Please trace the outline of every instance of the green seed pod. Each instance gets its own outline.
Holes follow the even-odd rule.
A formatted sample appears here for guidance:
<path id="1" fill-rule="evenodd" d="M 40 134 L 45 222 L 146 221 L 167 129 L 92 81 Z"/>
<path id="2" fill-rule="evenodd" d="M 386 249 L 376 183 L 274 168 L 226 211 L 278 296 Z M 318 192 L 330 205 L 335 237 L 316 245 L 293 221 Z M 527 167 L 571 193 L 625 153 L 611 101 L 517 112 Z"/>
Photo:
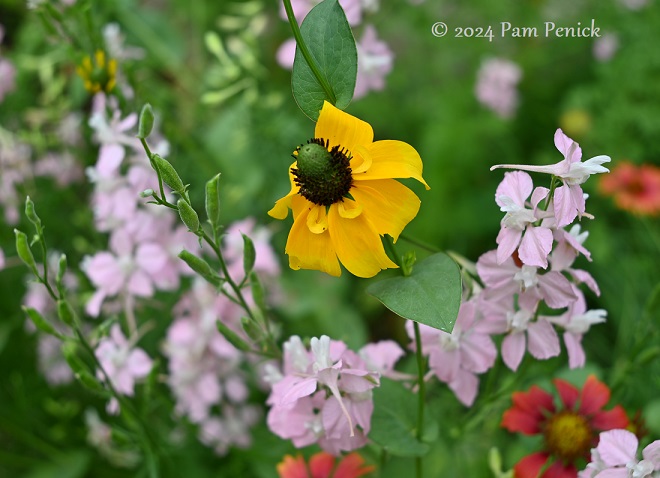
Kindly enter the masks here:
<path id="1" fill-rule="evenodd" d="M 154 116 L 153 111 L 151 105 L 148 103 L 143 106 L 140 115 L 139 120 L 138 133 L 137 138 L 144 139 L 148 137 L 152 130 L 154 122 Z"/>
<path id="2" fill-rule="evenodd" d="M 160 174 L 162 179 L 168 187 L 169 186 L 174 191 L 183 196 L 185 193 L 185 187 L 181 179 L 172 164 L 157 154 L 153 154 L 151 159 L 153 168 L 157 170 Z"/>
<path id="3" fill-rule="evenodd" d="M 58 269 L 56 277 L 56 285 L 59 291 L 62 289 L 62 282 L 65 274 L 67 270 L 67 258 L 65 254 L 61 254 L 58 264 Z"/>
<path id="4" fill-rule="evenodd" d="M 237 334 L 223 323 L 219 319 L 216 323 L 219 332 L 236 348 L 241 351 L 247 352 L 252 350 L 251 346 L 247 343 Z"/>
<path id="5" fill-rule="evenodd" d="M 218 275 L 205 260 L 193 254 L 186 250 L 182 250 L 179 254 L 178 257 L 184 261 L 189 267 L 203 278 L 216 287 L 219 287 L 221 283 L 221 279 Z"/>
<path id="6" fill-rule="evenodd" d="M 247 277 L 253 269 L 255 264 L 256 258 L 256 254 L 255 247 L 252 240 L 247 236 L 245 234 L 241 234 L 243 238 L 244 244 L 243 260 L 244 266 L 244 272 Z"/>
<path id="7" fill-rule="evenodd" d="M 193 208 L 184 199 L 180 199 L 177 201 L 177 205 L 180 217 L 182 221 L 188 228 L 192 232 L 197 234 L 200 228 L 200 223 L 199 218 L 197 214 Z"/>
<path id="8" fill-rule="evenodd" d="M 21 231 L 14 229 L 15 234 L 16 238 L 16 249 L 19 257 L 33 272 L 38 278 L 40 276 L 36 267 L 36 263 L 29 244 L 26 234 Z"/>
<path id="9" fill-rule="evenodd" d="M 29 196 L 27 195 L 25 205 L 25 212 L 26 216 L 31 223 L 35 225 L 39 231 L 41 225 L 41 221 L 37 214 L 36 215 L 35 207 L 33 202 Z"/>
<path id="10" fill-rule="evenodd" d="M 219 225 L 220 217 L 220 208 L 219 185 L 220 173 L 219 173 L 206 183 L 206 189 L 205 206 L 208 219 L 211 225 L 215 228 Z"/>
<path id="11" fill-rule="evenodd" d="M 57 309 L 58 317 L 66 324 L 72 327 L 76 324 L 77 318 L 75 313 L 71 305 L 65 300 L 61 299 L 57 301 Z"/>
<path id="12" fill-rule="evenodd" d="M 22 309 L 29 318 L 37 328 L 39 330 L 43 332 L 56 337 L 63 340 L 63 336 L 57 332 L 54 328 L 37 310 L 23 306 Z"/>
<path id="13" fill-rule="evenodd" d="M 258 324 L 254 321 L 246 317 L 241 317 L 241 323 L 243 328 L 249 338 L 256 342 L 260 341 L 263 335 L 262 331 Z"/>

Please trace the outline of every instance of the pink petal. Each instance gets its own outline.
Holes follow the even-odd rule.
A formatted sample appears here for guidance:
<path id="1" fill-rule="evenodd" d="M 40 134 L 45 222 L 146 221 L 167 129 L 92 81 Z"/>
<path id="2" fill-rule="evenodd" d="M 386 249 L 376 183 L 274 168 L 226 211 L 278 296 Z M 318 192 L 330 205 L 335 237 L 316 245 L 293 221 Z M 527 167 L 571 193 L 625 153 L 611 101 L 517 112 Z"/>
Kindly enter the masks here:
<path id="1" fill-rule="evenodd" d="M 465 406 L 469 407 L 473 404 L 477 394 L 479 381 L 476 375 L 464 370 L 461 370 L 454 381 L 449 384 L 450 389 L 454 392 L 457 397 Z"/>
<path id="2" fill-rule="evenodd" d="M 543 275 L 539 276 L 539 281 L 538 286 L 543 298 L 549 307 L 556 309 L 566 307 L 578 299 L 573 291 L 571 284 L 566 277 L 559 272 L 555 271 L 550 271 Z"/>
<path id="3" fill-rule="evenodd" d="M 127 292 L 134 295 L 142 297 L 151 297 L 154 292 L 152 283 L 149 277 L 143 272 L 139 270 L 135 270 L 131 275 L 128 281 L 127 288 Z"/>
<path id="4" fill-rule="evenodd" d="M 528 226 L 520 244 L 519 253 L 520 260 L 526 265 L 547 268 L 547 257 L 552 249 L 553 239 L 552 231 L 549 228 Z"/>
<path id="5" fill-rule="evenodd" d="M 165 265 L 169 257 L 167 252 L 160 244 L 152 243 L 148 243 L 139 245 L 135 255 L 138 266 L 151 275 L 158 273 Z"/>
<path id="6" fill-rule="evenodd" d="M 574 198 L 571 190 L 568 185 L 565 184 L 555 190 L 553 200 L 554 206 L 554 213 L 557 223 L 557 227 L 563 227 L 572 223 L 578 215 L 578 209 L 574 202 Z M 581 193 L 581 188 L 577 186 L 580 190 Z"/>
<path id="7" fill-rule="evenodd" d="M 429 357 L 429 365 L 439 380 L 448 383 L 454 380 L 460 368 L 460 354 L 458 350 L 447 351 L 441 348 L 436 348 L 431 350 Z"/>
<path id="8" fill-rule="evenodd" d="M 539 360 L 543 360 L 560 354 L 560 346 L 558 337 L 556 331 L 550 323 L 544 320 L 540 320 L 530 324 L 527 329 L 528 341 L 528 348 L 531 355 Z"/>
<path id="9" fill-rule="evenodd" d="M 597 296 L 600 296 L 600 290 L 598 285 L 593 277 L 587 271 L 575 269 L 569 269 L 568 271 L 579 283 L 583 283 L 587 285 Z"/>
<path id="10" fill-rule="evenodd" d="M 644 460 L 650 461 L 653 465 L 655 470 L 660 470 L 660 440 L 657 440 L 645 447 L 642 453 Z"/>
<path id="11" fill-rule="evenodd" d="M 501 352 L 504 363 L 512 370 L 516 371 L 523 357 L 526 346 L 525 333 L 514 333 L 508 335 L 503 339 L 501 347 Z"/>
<path id="12" fill-rule="evenodd" d="M 118 144 L 106 144 L 101 146 L 98 159 L 95 168 L 101 178 L 108 178 L 112 176 L 117 172 L 122 161 L 125 155 L 125 151 L 124 147 Z"/>
<path id="13" fill-rule="evenodd" d="M 563 336 L 567 351 L 569 362 L 569 368 L 571 369 L 580 368 L 584 366 L 586 359 L 584 351 L 581 345 L 582 335 L 565 332 Z"/>
<path id="14" fill-rule="evenodd" d="M 497 356 L 497 350 L 492 340 L 489 335 L 474 333 L 471 334 L 461 342 L 461 357 L 463 368 L 474 373 L 483 373 L 492 367 Z"/>
<path id="15" fill-rule="evenodd" d="M 605 464 L 609 467 L 624 465 L 631 461 L 635 460 L 638 444 L 638 440 L 632 432 L 625 430 L 618 429 L 608 431 L 601 433 L 597 449 L 598 453 Z"/>
<path id="16" fill-rule="evenodd" d="M 496 202 L 499 206 L 503 206 L 499 198 L 502 196 L 506 196 L 510 198 L 520 207 L 524 207 L 526 198 L 532 193 L 533 183 L 531 176 L 525 172 L 521 171 L 513 171 L 504 174 L 504 178 L 497 188 L 495 196 Z"/>
<path id="17" fill-rule="evenodd" d="M 497 253 L 497 263 L 501 264 L 512 256 L 519 244 L 522 236 L 522 231 L 511 228 L 502 227 L 496 239 L 496 243 L 498 244 Z"/>
<path id="18" fill-rule="evenodd" d="M 151 370 L 153 363 L 149 357 L 144 350 L 137 348 L 132 351 L 127 361 L 127 368 L 133 376 L 137 378 L 141 378 L 147 375 Z"/>
<path id="19" fill-rule="evenodd" d="M 602 471 L 595 475 L 595 478 L 629 478 L 628 469 L 626 468 L 609 468 Z"/>
<path id="20" fill-rule="evenodd" d="M 311 395 L 316 391 L 317 381 L 315 377 L 308 377 L 310 378 L 305 378 L 293 384 L 281 399 L 280 404 L 284 405 L 294 403 L 299 399 Z"/>

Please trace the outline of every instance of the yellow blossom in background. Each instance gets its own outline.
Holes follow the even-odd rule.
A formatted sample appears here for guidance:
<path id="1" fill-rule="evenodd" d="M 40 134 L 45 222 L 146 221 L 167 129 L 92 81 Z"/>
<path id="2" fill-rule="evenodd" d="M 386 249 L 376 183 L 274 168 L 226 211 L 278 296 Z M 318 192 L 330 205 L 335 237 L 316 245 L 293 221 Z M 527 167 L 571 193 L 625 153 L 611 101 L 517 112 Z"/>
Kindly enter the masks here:
<path id="1" fill-rule="evenodd" d="M 351 274 L 361 277 L 371 277 L 384 269 L 397 267 L 385 253 L 381 238 L 386 233 L 396 241 L 403 229 L 418 213 L 420 201 L 412 191 L 393 178 L 414 178 L 430 189 L 422 177 L 422 161 L 416 150 L 405 142 L 390 140 L 373 142 L 373 130 L 369 124 L 342 111 L 325 101 L 315 128 L 315 137 L 293 153 L 297 160 L 290 168 L 291 191 L 277 202 L 269 213 L 273 218 L 285 219 L 290 208 L 293 212 L 294 222 L 288 237 L 286 248 L 291 269 L 318 269 L 336 277 L 341 274 L 340 261 Z"/>
<path id="2" fill-rule="evenodd" d="M 94 55 L 94 61 L 90 56 L 86 56 L 76 70 L 78 74 L 82 79 L 87 90 L 94 94 L 102 91 L 109 92 L 116 86 L 116 77 L 117 63 L 115 59 L 108 59 L 106 62 L 106 56 L 105 52 L 101 50 L 97 50 Z"/>

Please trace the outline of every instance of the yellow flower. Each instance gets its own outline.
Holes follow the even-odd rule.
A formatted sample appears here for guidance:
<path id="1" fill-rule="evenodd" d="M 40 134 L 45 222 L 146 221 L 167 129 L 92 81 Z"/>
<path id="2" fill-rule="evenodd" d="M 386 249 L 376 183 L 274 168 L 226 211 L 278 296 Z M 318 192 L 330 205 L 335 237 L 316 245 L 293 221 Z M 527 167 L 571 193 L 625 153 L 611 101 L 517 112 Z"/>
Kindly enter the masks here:
<path id="1" fill-rule="evenodd" d="M 82 79 L 87 90 L 94 94 L 101 91 L 110 92 L 116 86 L 116 75 L 117 63 L 115 59 L 109 59 L 106 63 L 106 57 L 105 52 L 101 50 L 96 50 L 93 63 L 91 56 L 86 56 L 76 70 L 78 74 Z"/>
<path id="2" fill-rule="evenodd" d="M 293 156 L 297 159 L 290 168 L 291 191 L 277 202 L 268 214 L 276 219 L 284 219 L 292 208 L 294 222 L 288 237 L 286 248 L 291 269 L 318 269 L 334 276 L 341 275 L 340 260 L 349 272 L 360 277 L 372 277 L 383 269 L 397 267 L 385 253 L 380 236 L 388 234 L 396 241 L 403 229 L 418 213 L 420 201 L 412 191 L 392 178 L 414 178 L 430 189 L 422 177 L 422 161 L 416 150 L 405 142 L 389 140 L 373 142 L 373 128 L 367 123 L 340 110 L 325 101 L 315 128 L 315 138 L 297 149 Z"/>

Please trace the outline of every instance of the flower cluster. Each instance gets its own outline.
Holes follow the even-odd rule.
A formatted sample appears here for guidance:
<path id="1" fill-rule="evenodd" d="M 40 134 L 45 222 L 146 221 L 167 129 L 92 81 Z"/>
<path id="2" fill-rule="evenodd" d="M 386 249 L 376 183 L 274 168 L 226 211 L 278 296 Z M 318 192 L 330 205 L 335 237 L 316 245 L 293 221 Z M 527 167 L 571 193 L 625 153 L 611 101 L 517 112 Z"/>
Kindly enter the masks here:
<path id="1" fill-rule="evenodd" d="M 531 176 L 523 171 L 507 172 L 496 191 L 495 200 L 505 214 L 497 240 L 498 248 L 482 255 L 476 263 L 476 270 L 483 287 L 475 287 L 461 307 L 454 331 L 450 334 L 425 327 L 421 328 L 423 353 L 429 357 L 430 373 L 449 385 L 462 403 L 471 407 L 478 392 L 478 375 L 492 367 L 496 357 L 496 349 L 490 335 L 505 334 L 500 347 L 503 361 L 512 370 L 517 370 L 527 349 L 534 358 L 542 360 L 559 355 L 561 350 L 555 326 L 562 329 L 570 367 L 575 369 L 585 364 L 585 354 L 580 341 L 591 325 L 605 321 L 606 312 L 600 309 L 589 310 L 583 293 L 578 286 L 583 283 L 596 294 L 600 293 L 597 283 L 587 271 L 574 268 L 573 264 L 580 254 L 591 261 L 590 252 L 582 246 L 588 235 L 572 222 L 578 217 L 591 217 L 585 210 L 585 197 L 580 186 L 590 175 L 607 171 L 602 165 L 610 157 L 600 156 L 581 162 L 581 151 L 578 145 L 558 129 L 555 135 L 555 145 L 564 156 L 564 160 L 551 166 L 499 165 L 492 168 L 509 167 L 552 174 L 555 185 L 552 191 L 543 187 L 534 188 Z M 554 316 L 542 311 L 548 309 L 558 311 Z"/>
<path id="2" fill-rule="evenodd" d="M 281 371 L 272 366 L 268 368 L 265 380 L 272 384 L 272 390 L 267 402 L 271 407 L 266 421 L 272 432 L 284 439 L 290 439 L 297 448 L 316 443 L 325 451 L 335 455 L 362 447 L 367 441 L 373 409 L 372 389 L 380 385 L 380 376 L 392 371 L 394 364 L 403 353 L 396 344 L 364 348 L 358 354 L 348 349 L 343 342 L 331 340 L 328 336 L 311 339 L 311 350 L 307 350 L 298 336 L 292 336 L 284 345 L 284 359 Z"/>
<path id="3" fill-rule="evenodd" d="M 249 430 L 261 416 L 260 408 L 247 403 L 249 392 L 245 373 L 240 369 L 247 361 L 246 355 L 239 351 L 217 332 L 216 321 L 220 320 L 238 334 L 243 334 L 240 323 L 243 310 L 202 279 L 198 277 L 193 283 L 191 290 L 185 293 L 174 308 L 174 320 L 167 332 L 164 351 L 169 360 L 167 382 L 175 398 L 175 409 L 178 415 L 187 417 L 191 422 L 199 425 L 200 440 L 221 454 L 225 453 L 230 445 L 249 446 L 251 442 Z M 243 272 L 243 241 L 241 233 L 248 235 L 252 238 L 256 253 L 254 270 L 267 280 L 279 274 L 279 267 L 269 243 L 270 233 L 264 228 L 256 227 L 254 219 L 250 218 L 228 226 L 223 247 L 223 254 L 231 277 L 240 282 Z M 249 291 L 245 290 L 246 300 L 251 301 Z"/>
<path id="4" fill-rule="evenodd" d="M 120 306 L 125 310 L 133 308 L 134 297 L 151 297 L 156 289 L 169 291 L 178 289 L 181 275 L 188 275 L 192 272 L 177 256 L 183 248 L 193 252 L 199 249 L 196 239 L 184 226 L 176 224 L 176 218 L 161 208 L 146 205 L 140 197 L 142 191 L 156 187 L 156 177 L 134 133 L 138 115 L 132 114 L 123 119 L 114 98 L 99 94 L 94 97 L 93 113 L 89 121 L 100 147 L 97 163 L 86 171 L 94 186 L 92 200 L 96 227 L 100 232 L 110 232 L 109 249 L 85 258 L 81 267 L 97 290 L 86 305 L 87 314 L 98 317 L 105 299 L 117 296 L 121 298 Z M 158 153 L 165 154 L 169 148 L 165 141 L 160 141 L 154 148 Z"/>
<path id="5" fill-rule="evenodd" d="M 369 91 L 382 91 L 385 86 L 385 77 L 392 71 L 394 55 L 387 44 L 378 38 L 374 25 L 365 25 L 360 38 L 356 45 L 358 55 L 357 76 L 353 99 L 358 99 L 365 96 Z M 339 3 L 345 12 L 349 25 L 355 27 L 361 24 L 365 13 L 375 13 L 379 6 L 377 1 L 369 0 L 340 0 Z M 294 62 L 296 47 L 295 39 L 291 38 L 283 43 L 277 51 L 276 58 L 279 64 L 284 68 L 291 69 Z M 292 0 L 291 4 L 297 21 L 301 23 L 305 17 L 320 0 Z M 287 20 L 286 12 L 282 3 L 279 14 L 283 19 Z"/>
<path id="6" fill-rule="evenodd" d="M 502 118 L 510 118 L 514 114 L 519 102 L 517 86 L 522 77 L 522 72 L 519 66 L 509 60 L 497 58 L 492 58 L 484 61 L 479 70 L 475 91 L 478 101 Z"/>
<path id="7" fill-rule="evenodd" d="M 532 386 L 528 392 L 517 392 L 513 394 L 513 406 L 504 413 L 502 426 L 510 431 L 530 435 L 542 434 L 544 439 L 544 450 L 523 458 L 514 467 L 516 477 L 523 478 L 538 477 L 541 470 L 546 469 L 541 478 L 577 478 L 576 460 L 588 459 L 589 450 L 598 441 L 598 432 L 620 428 L 625 428 L 628 424 L 628 419 L 621 405 L 608 410 L 602 409 L 610 400 L 610 392 L 607 386 L 591 375 L 587 379 L 581 391 L 564 380 L 555 379 L 554 383 L 561 401 L 561 406 L 555 406 L 552 395 L 536 386 Z"/>
<path id="8" fill-rule="evenodd" d="M 644 448 L 641 453 L 642 460 L 637 460 L 639 442 L 637 437 L 632 432 L 622 429 L 616 429 L 600 433 L 598 447 L 591 450 L 591 461 L 584 470 L 578 474 L 578 478 L 655 478 L 660 477 L 660 440 L 655 441 Z"/>

